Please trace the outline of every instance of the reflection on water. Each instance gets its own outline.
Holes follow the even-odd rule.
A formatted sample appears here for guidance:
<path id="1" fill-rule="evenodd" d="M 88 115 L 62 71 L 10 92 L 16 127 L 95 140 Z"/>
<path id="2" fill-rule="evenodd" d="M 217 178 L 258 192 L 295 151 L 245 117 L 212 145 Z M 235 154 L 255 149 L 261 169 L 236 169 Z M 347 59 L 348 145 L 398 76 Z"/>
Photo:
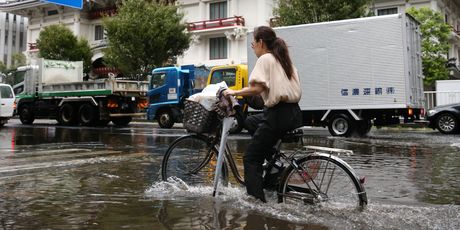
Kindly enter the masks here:
<path id="1" fill-rule="evenodd" d="M 170 142 L 186 132 L 180 129 L 164 131 L 151 126 L 135 125 L 124 128 L 109 127 L 103 128 L 50 126 L 6 126 L 0 130 L 0 229 L 241 229 L 448 229 L 460 229 L 460 136 L 447 136 L 436 133 L 399 132 L 380 130 L 373 130 L 367 138 L 337 138 L 328 136 L 327 132 L 306 130 L 304 140 L 306 145 L 314 145 L 350 149 L 356 153 L 351 156 L 340 156 L 354 168 L 360 176 L 366 176 L 366 188 L 370 204 L 364 212 L 355 212 L 338 207 L 288 206 L 276 203 L 276 194 L 268 193 L 270 203 L 266 204 L 259 203 L 246 196 L 245 189 L 234 184 L 230 187 L 222 189 L 218 198 L 211 198 L 211 187 L 191 187 L 158 181 L 162 157 Z M 248 135 L 230 136 L 230 146 L 242 171 L 242 158 L 248 142 Z M 297 148 L 293 143 L 285 146 L 287 150 Z"/>

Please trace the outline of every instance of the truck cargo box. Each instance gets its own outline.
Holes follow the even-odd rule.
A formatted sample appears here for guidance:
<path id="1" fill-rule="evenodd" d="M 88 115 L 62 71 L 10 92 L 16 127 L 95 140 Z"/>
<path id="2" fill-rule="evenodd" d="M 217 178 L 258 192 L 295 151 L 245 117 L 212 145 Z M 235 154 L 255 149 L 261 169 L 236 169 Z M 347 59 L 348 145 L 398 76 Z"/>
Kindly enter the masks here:
<path id="1" fill-rule="evenodd" d="M 423 107 L 423 79 L 421 62 L 420 37 L 417 22 L 408 15 L 400 14 L 303 25 L 275 28 L 277 35 L 285 40 L 289 48 L 290 54 L 297 69 L 301 80 L 303 94 L 300 104 L 302 109 L 335 109 L 404 108 L 410 107 L 419 108 Z M 249 49 L 248 62 L 251 71 L 254 66 L 256 59 L 251 49 Z M 253 36 L 249 35 L 248 43 L 251 42 Z"/>
<path id="2" fill-rule="evenodd" d="M 366 134 L 372 125 L 381 126 L 399 123 L 402 116 L 405 123 L 419 119 L 423 111 L 424 101 L 422 63 L 421 56 L 421 36 L 418 22 L 410 16 L 405 14 L 390 15 L 301 25 L 274 28 L 277 36 L 285 40 L 289 48 L 290 55 L 294 64 L 298 71 L 302 88 L 302 97 L 299 104 L 303 112 L 304 125 L 327 126 L 332 135 L 347 136 L 356 131 L 360 134 Z M 256 62 L 256 58 L 250 44 L 253 39 L 252 32 L 248 37 L 248 68 L 250 74 Z"/>

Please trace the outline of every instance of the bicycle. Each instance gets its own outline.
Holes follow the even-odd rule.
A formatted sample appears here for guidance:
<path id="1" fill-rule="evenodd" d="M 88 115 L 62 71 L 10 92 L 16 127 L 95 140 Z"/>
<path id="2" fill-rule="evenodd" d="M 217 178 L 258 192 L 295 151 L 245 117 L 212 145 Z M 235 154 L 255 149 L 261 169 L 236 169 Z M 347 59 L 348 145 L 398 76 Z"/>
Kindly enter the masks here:
<path id="1" fill-rule="evenodd" d="M 360 179 L 349 165 L 334 154 L 352 154 L 352 150 L 347 150 L 314 146 L 307 146 L 287 153 L 281 150 L 281 143 L 303 142 L 303 133 L 300 128 L 287 133 L 274 147 L 275 152 L 272 158 L 268 160 L 264 166 L 264 181 L 275 167 L 279 169 L 280 163 L 288 166 L 281 169 L 282 173 L 278 180 L 279 184 L 276 189 L 278 197 L 278 202 L 293 204 L 301 202 L 309 204 L 336 203 L 342 205 L 350 205 L 357 208 L 361 208 L 367 205 L 367 196 L 363 186 L 364 178 Z M 212 185 L 215 173 L 220 139 L 220 128 L 216 128 L 213 132 L 205 134 L 193 133 L 180 137 L 171 143 L 164 156 L 162 163 L 161 174 L 164 181 L 171 177 L 178 178 L 190 185 Z M 228 182 L 228 167 L 238 183 L 244 186 L 244 182 L 229 147 L 226 142 L 224 154 L 225 160 L 221 172 L 224 183 Z"/>

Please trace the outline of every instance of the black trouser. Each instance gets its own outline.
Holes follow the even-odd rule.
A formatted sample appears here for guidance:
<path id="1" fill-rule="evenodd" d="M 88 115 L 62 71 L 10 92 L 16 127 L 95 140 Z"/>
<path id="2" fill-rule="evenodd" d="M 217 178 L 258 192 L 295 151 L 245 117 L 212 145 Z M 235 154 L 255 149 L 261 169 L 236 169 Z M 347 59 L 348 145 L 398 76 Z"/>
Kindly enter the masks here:
<path id="1" fill-rule="evenodd" d="M 244 165 L 244 174 L 245 182 L 248 194 L 256 197 L 266 203 L 263 187 L 263 161 L 271 157 L 273 147 L 276 143 L 286 132 L 302 126 L 301 112 L 297 103 L 280 103 L 273 107 L 265 109 L 263 114 L 254 115 L 247 118 L 245 122 L 246 129 L 253 135 L 243 159 Z"/>

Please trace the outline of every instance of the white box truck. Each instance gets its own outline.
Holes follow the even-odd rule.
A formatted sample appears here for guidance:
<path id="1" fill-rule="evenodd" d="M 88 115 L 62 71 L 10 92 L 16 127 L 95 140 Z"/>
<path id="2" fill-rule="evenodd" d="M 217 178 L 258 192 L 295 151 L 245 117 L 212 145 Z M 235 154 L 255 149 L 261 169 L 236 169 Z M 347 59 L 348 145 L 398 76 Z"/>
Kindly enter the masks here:
<path id="1" fill-rule="evenodd" d="M 403 14 L 390 15 L 293 26 L 274 28 L 278 36 L 284 39 L 289 47 L 290 54 L 294 64 L 298 70 L 302 87 L 302 95 L 300 106 L 303 112 L 304 125 L 315 126 L 327 126 L 331 134 L 337 136 L 349 136 L 355 133 L 363 135 L 369 131 L 372 125 L 379 126 L 398 124 L 402 116 L 405 122 L 409 122 L 419 118 L 423 111 L 424 100 L 422 67 L 421 62 L 421 36 L 418 22 L 408 15 Z M 248 68 L 250 73 L 256 61 L 256 57 L 249 45 L 253 38 L 252 32 L 248 37 Z"/>
<path id="2" fill-rule="evenodd" d="M 47 118 L 56 119 L 61 125 L 82 125 L 87 126 L 106 125 L 111 121 L 116 125 L 127 125 L 134 116 L 145 116 L 144 110 L 147 105 L 146 94 L 148 87 L 148 81 L 138 81 L 120 80 L 112 78 L 83 81 L 83 65 L 81 61 L 76 62 L 44 59 L 33 59 L 30 65 L 20 67 L 12 74 L 15 84 L 13 88 L 17 99 L 17 113 L 22 124 L 32 124 L 36 118 Z"/>

